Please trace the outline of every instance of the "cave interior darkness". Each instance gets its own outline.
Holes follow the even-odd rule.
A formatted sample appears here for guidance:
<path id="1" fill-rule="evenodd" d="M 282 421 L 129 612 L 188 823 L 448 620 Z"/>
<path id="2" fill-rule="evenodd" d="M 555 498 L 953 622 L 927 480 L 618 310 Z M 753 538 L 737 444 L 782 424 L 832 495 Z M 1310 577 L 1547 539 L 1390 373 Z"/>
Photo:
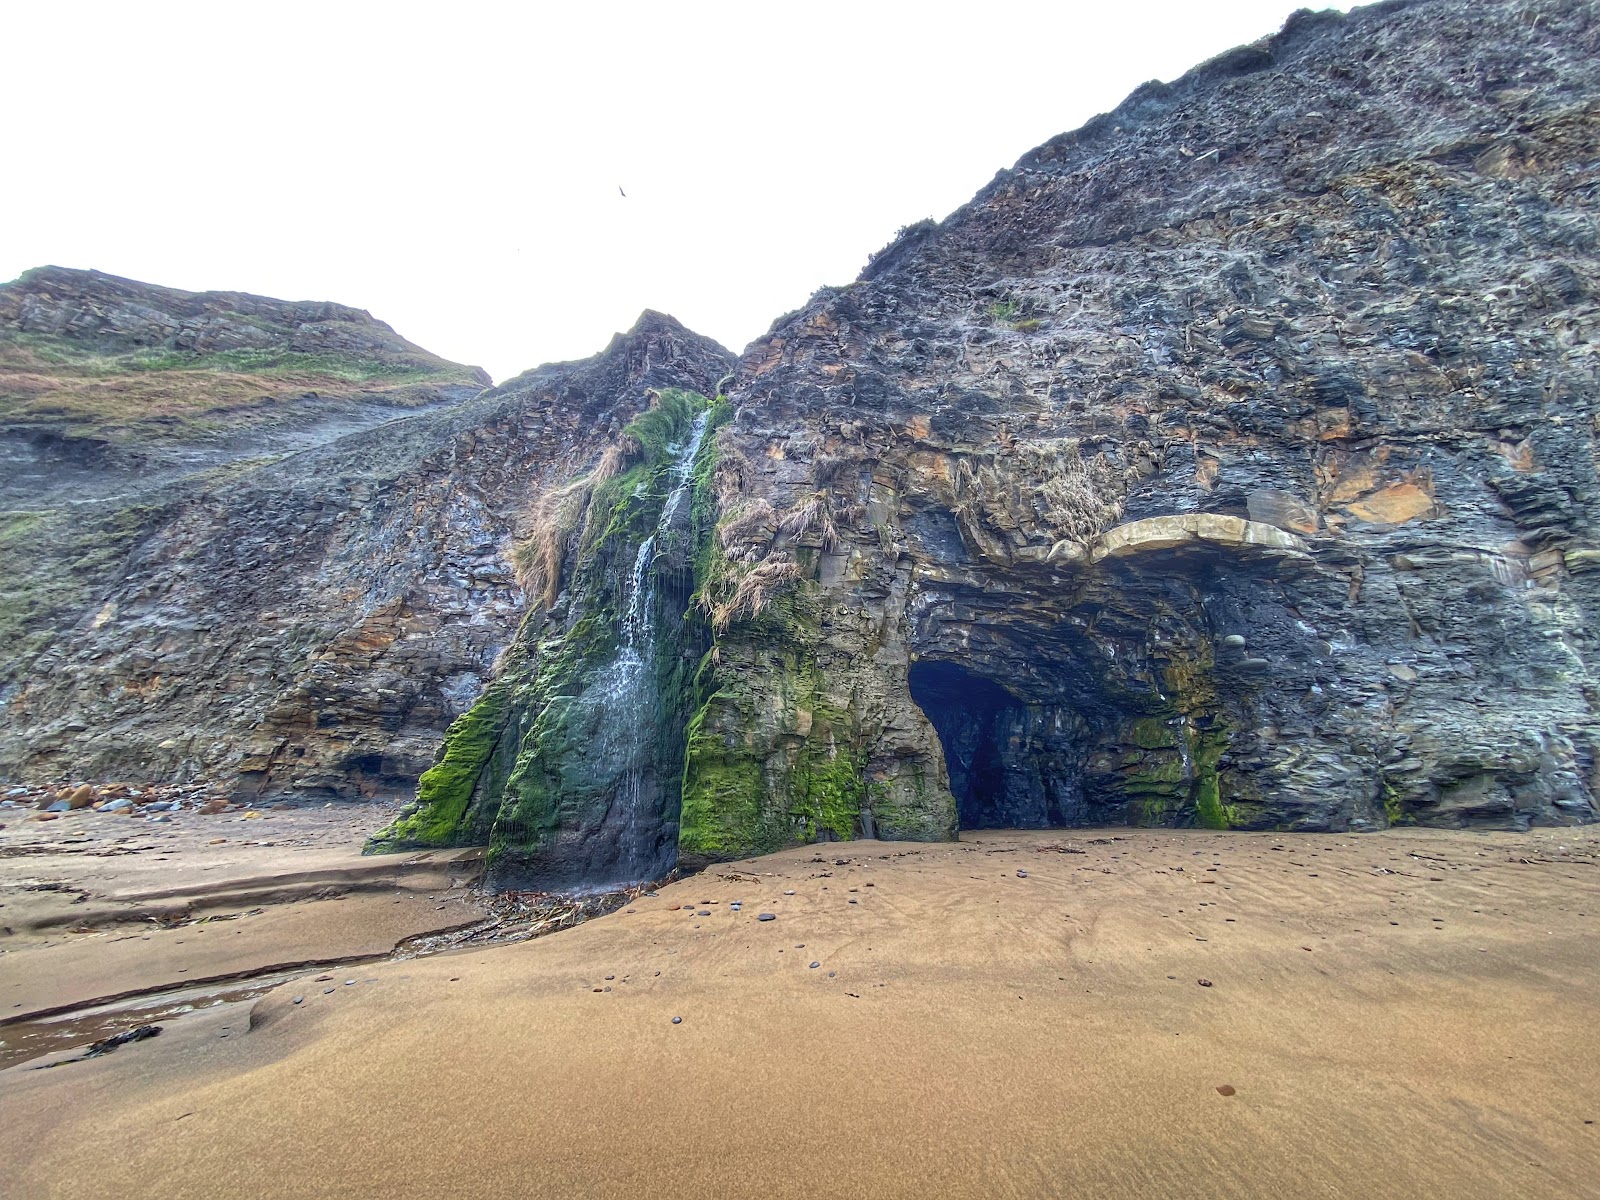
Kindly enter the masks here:
<path id="1" fill-rule="evenodd" d="M 940 739 L 961 829 L 1064 827 L 1089 823 L 1089 806 L 1084 796 L 1083 773 L 1089 729 L 1083 714 L 1067 704 L 1025 703 L 997 682 L 950 660 L 933 659 L 914 662 L 908 675 L 912 698 L 932 723 Z"/>

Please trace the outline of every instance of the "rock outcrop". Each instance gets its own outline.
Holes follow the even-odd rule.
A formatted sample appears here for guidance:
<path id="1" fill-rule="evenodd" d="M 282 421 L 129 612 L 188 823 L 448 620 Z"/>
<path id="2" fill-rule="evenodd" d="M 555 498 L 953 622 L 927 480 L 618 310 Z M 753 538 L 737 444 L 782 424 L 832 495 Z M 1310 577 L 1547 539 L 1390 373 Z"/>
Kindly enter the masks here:
<path id="1" fill-rule="evenodd" d="M 1397 0 L 1344 14 L 1299 12 L 1278 35 L 1222 56 L 1033 151 L 946 221 L 909 226 L 849 287 L 824 290 L 732 362 L 717 348 L 655 317 L 594 361 L 545 370 L 473 400 L 352 435 L 184 501 L 129 541 L 129 580 L 102 595 L 12 689 L 2 760 L 31 771 L 151 753 L 142 723 L 196 723 L 159 769 L 234 769 L 249 786 L 402 786 L 432 755 L 415 804 L 376 845 L 490 844 L 496 880 L 513 886 L 611 882 L 821 838 L 951 838 L 961 827 L 1129 823 L 1296 830 L 1371 829 L 1397 823 L 1498 827 L 1592 820 L 1596 807 L 1600 236 L 1600 5 Z M 469 704 L 435 753 L 441 721 Z M 263 599 L 236 603 L 246 578 Z"/>
<path id="2" fill-rule="evenodd" d="M 0 596 L 9 633 L 0 690 L 0 768 L 13 778 L 216 779 L 250 795 L 268 790 L 303 795 L 410 794 L 450 722 L 474 701 L 522 618 L 523 599 L 510 554 L 538 494 L 577 472 L 645 405 L 652 386 L 712 387 L 733 361 L 726 351 L 651 312 L 595 359 L 540 368 L 491 390 L 478 370 L 441 363 L 356 310 L 224 294 L 192 295 L 87 273 L 46 269 L 0 290 L 0 352 L 45 357 L 69 380 L 92 379 L 105 409 L 126 401 L 131 417 L 113 430 L 70 411 L 46 439 L 38 432 L 65 404 L 6 378 L 3 435 L 46 456 L 37 489 L 13 474 L 3 536 L 8 569 Z M 150 374 L 179 375 L 195 406 L 174 426 L 139 401 Z M 244 364 L 216 357 L 257 332 L 277 340 L 245 342 L 255 358 Z M 315 378 L 296 355 L 316 353 Z M 73 487 L 78 472 L 94 475 L 91 486 Z M 236 409 L 238 385 L 256 392 Z M 152 346 L 160 364 L 137 358 Z"/>
<path id="3" fill-rule="evenodd" d="M 704 652 L 688 692 L 657 696 L 667 772 L 684 713 L 681 790 L 662 788 L 656 820 L 675 825 L 686 865 L 828 837 L 947 838 L 963 826 L 1122 823 L 1287 829 L 1372 829 L 1398 822 L 1506 827 L 1592 819 L 1595 809 L 1596 321 L 1599 278 L 1600 18 L 1593 3 L 1476 4 L 1426 0 L 1292 18 L 1281 34 L 1134 93 L 1119 109 L 1032 152 L 946 222 L 909 227 L 849 287 L 824 291 L 747 350 L 727 399 L 734 413 L 699 452 L 694 590 L 674 603 L 694 629 L 677 653 Z M 553 783 L 537 805 L 539 819 L 498 841 L 501 856 L 559 872 L 560 846 L 604 827 L 604 802 L 567 806 Z M 526 722 L 467 762 L 475 812 L 518 804 L 513 766 L 475 769 L 525 738 Z M 587 613 L 615 612 L 621 589 L 599 604 L 575 589 L 539 635 L 544 656 L 562 654 Z M 599 551 L 624 564 L 650 524 L 643 520 L 618 545 L 578 544 L 566 569 L 577 579 Z M 409 830 L 452 825 L 426 794 Z"/>
<path id="4" fill-rule="evenodd" d="M 747 354 L 729 444 L 748 467 L 743 498 L 784 515 L 821 502 L 832 520 L 823 537 L 779 539 L 761 554 L 797 553 L 813 564 L 812 621 L 789 623 L 810 699 L 776 711 L 758 680 L 774 666 L 768 641 L 732 631 L 721 648 L 723 695 L 703 724 L 718 734 L 711 761 L 734 755 L 763 798 L 754 821 L 731 821 L 717 805 L 685 837 L 720 852 L 770 843 L 806 804 L 780 763 L 837 745 L 861 764 L 857 827 L 945 834 L 953 822 L 944 779 L 979 823 L 1036 824 L 1091 819 L 1311 829 L 1588 819 L 1594 805 L 1595 338 L 1600 259 L 1595 210 L 1600 123 L 1600 22 L 1593 4 L 1471 5 L 1423 2 L 1293 18 L 1279 36 L 1221 57 L 1171 85 L 1148 84 L 1114 112 L 1031 153 L 942 226 L 908 229 L 851 288 L 819 297 Z M 818 708 L 843 715 L 815 732 Z"/>

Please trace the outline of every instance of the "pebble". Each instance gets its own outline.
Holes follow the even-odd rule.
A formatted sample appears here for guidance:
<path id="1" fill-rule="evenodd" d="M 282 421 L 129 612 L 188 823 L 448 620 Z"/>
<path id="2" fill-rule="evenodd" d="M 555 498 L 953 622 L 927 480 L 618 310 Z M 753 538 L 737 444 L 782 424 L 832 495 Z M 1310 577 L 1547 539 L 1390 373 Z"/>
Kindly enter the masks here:
<path id="1" fill-rule="evenodd" d="M 1019 878 L 1027 878 L 1029 873 L 1025 870 L 1018 870 L 1015 875 Z"/>
<path id="2" fill-rule="evenodd" d="M 776 919 L 776 914 L 766 912 L 758 914 L 757 920 L 763 922 L 772 921 Z"/>
<path id="3" fill-rule="evenodd" d="M 788 896 L 792 896 L 797 893 L 793 890 L 785 890 L 784 895 Z"/>
<path id="4" fill-rule="evenodd" d="M 323 994 L 331 994 L 336 990 L 330 987 L 324 989 Z"/>
<path id="5" fill-rule="evenodd" d="M 1197 979 L 1197 985 L 1208 988 L 1213 986 L 1213 982 L 1208 979 L 1200 978 L 1202 979 Z"/>
<path id="6" fill-rule="evenodd" d="M 671 1020 L 674 1025 L 682 1024 L 682 1020 L 681 1016 L 674 1016 Z"/>
<path id="7" fill-rule="evenodd" d="M 696 915 L 702 917 L 707 917 L 712 914 L 708 910 L 702 910 L 695 914 Z"/>
<path id="8" fill-rule="evenodd" d="M 816 969 L 820 967 L 820 962 L 814 961 L 809 964 L 810 969 Z"/>
<path id="9" fill-rule="evenodd" d="M 293 998 L 293 1002 L 296 1006 L 302 1004 L 305 998 L 303 995 L 298 995 Z"/>

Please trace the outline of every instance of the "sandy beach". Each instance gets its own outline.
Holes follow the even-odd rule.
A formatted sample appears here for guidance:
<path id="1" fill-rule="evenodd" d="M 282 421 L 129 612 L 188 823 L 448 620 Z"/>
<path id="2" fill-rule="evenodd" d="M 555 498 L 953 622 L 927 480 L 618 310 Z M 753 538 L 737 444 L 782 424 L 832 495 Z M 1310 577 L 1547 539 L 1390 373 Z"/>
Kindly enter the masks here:
<path id="1" fill-rule="evenodd" d="M 104 1057 L 40 1071 L 37 1060 L 0 1074 L 8 1194 L 20 1197 L 405 1196 L 1062 1196 L 1592 1196 L 1600 1157 L 1600 1036 L 1594 1027 L 1600 836 L 1587 828 L 1488 834 L 1424 831 L 1304 836 L 1125 830 L 968 834 L 955 846 L 841 842 L 731 864 L 662 888 L 623 910 L 537 941 L 361 967 L 356 976 L 288 982 L 251 1003 L 202 1011 Z"/>
<path id="2" fill-rule="evenodd" d="M 359 854 L 365 833 L 389 814 L 389 805 L 367 803 L 338 806 L 277 806 L 204 815 L 192 812 L 157 823 L 117 814 L 74 811 L 49 822 L 29 821 L 30 809 L 5 809 L 0 826 L 0 1068 L 80 1033 L 84 1042 L 127 1027 L 127 1013 L 180 1011 L 216 996 L 310 964 L 354 963 L 385 957 L 401 943 L 479 922 L 486 912 L 471 884 L 480 872 L 480 850 L 372 857 Z"/>

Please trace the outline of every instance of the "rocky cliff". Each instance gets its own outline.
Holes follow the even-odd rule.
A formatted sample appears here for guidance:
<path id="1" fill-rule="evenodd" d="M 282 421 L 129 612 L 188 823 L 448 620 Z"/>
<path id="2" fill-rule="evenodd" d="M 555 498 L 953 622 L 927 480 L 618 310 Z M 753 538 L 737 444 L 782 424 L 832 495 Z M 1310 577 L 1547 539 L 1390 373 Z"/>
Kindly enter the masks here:
<path id="1" fill-rule="evenodd" d="M 221 293 L 194 295 L 85 272 L 44 269 L 0 290 L 0 435 L 15 465 L 6 482 L 0 610 L 8 646 L 0 676 L 0 768 L 14 779 L 207 779 L 251 795 L 266 790 L 305 795 L 410 794 L 450 722 L 476 698 L 521 619 L 523 600 L 510 555 L 536 495 L 579 471 L 662 385 L 710 389 L 732 362 L 724 350 L 654 313 L 590 361 L 544 367 L 490 390 L 481 371 L 442 362 L 357 310 Z"/>
<path id="2" fill-rule="evenodd" d="M 964 826 L 1130 823 L 1290 829 L 1372 829 L 1399 822 L 1513 826 L 1594 816 L 1595 390 L 1600 24 L 1594 4 L 1474 5 L 1428 0 L 1293 18 L 1279 35 L 1213 60 L 1172 85 L 1147 84 L 1115 111 L 1034 151 L 944 223 L 911 226 L 849 287 L 823 292 L 747 351 L 728 396 L 731 415 L 698 450 L 694 576 L 667 609 L 690 627 L 673 653 L 700 654 L 695 674 L 656 671 L 660 777 L 683 762 L 678 786 L 657 786 L 650 819 L 672 829 L 686 864 L 822 837 L 947 838 Z M 572 544 L 567 591 L 509 681 L 453 763 L 451 800 L 426 785 L 403 838 L 479 838 L 549 878 L 619 810 L 619 790 L 582 797 L 560 771 L 594 756 L 545 729 L 562 696 L 592 696 L 611 670 L 623 572 L 666 491 L 637 520 Z M 591 615 L 610 639 L 595 655 L 572 650 Z M 613 564 L 599 600 L 581 582 L 604 559 Z"/>
<path id="3" fill-rule="evenodd" d="M 1595 799 L 1596 321 L 1600 279 L 1600 21 L 1595 4 L 1453 4 L 1443 0 L 1293 17 L 1280 35 L 1221 57 L 1171 85 L 1147 84 L 1113 112 L 1032 152 L 943 225 L 910 228 L 849 286 L 782 321 L 745 357 L 726 446 L 742 478 L 725 530 L 747 513 L 738 556 L 801 565 L 781 643 L 752 625 L 730 627 L 688 770 L 684 849 L 717 855 L 764 847 L 812 828 L 945 837 L 957 826 L 1105 821 L 1312 829 L 1590 819 Z M 848 799 L 818 793 L 814 765 L 851 758 Z"/>
<path id="4" fill-rule="evenodd" d="M 604 882 L 825 837 L 950 838 L 962 827 L 1116 823 L 1367 830 L 1400 823 L 1511 827 L 1593 819 L 1596 804 L 1597 328 L 1600 303 L 1600 5 L 1399 0 L 1342 15 L 1298 13 L 1277 36 L 1226 54 L 1033 151 L 946 221 L 908 227 L 849 287 L 824 290 L 730 365 L 717 349 L 657 322 L 630 335 L 667 348 L 538 372 L 565 381 L 602 371 L 586 415 L 553 383 L 519 385 L 337 443 L 329 476 L 366 444 L 439 440 L 374 493 L 339 491 L 325 532 L 295 503 L 223 577 L 277 579 L 273 600 L 246 610 L 190 582 L 179 624 L 227 612 L 236 647 L 217 659 L 207 632 L 186 632 L 195 714 L 242 686 L 258 701 L 185 743 L 188 761 L 239 770 L 246 781 L 343 789 L 368 776 L 400 786 L 429 754 L 443 716 L 478 696 L 445 738 L 411 808 L 378 845 L 490 844 L 502 883 Z M 11 703 L 9 761 L 69 771 L 95 745 L 97 703 L 123 732 L 176 710 L 160 696 L 117 710 L 94 621 L 130 620 L 151 660 L 123 677 L 169 679 L 160 604 L 132 586 L 79 616 L 69 660 L 46 659 Z M 166 524 L 143 588 L 164 587 L 207 537 L 261 524 L 289 488 L 278 465 Z M 302 645 L 288 633 L 323 596 L 340 596 L 340 614 Z M 428 548 L 404 559 L 409 591 L 372 580 L 409 538 Z M 215 576 L 233 543 L 193 571 Z"/>

